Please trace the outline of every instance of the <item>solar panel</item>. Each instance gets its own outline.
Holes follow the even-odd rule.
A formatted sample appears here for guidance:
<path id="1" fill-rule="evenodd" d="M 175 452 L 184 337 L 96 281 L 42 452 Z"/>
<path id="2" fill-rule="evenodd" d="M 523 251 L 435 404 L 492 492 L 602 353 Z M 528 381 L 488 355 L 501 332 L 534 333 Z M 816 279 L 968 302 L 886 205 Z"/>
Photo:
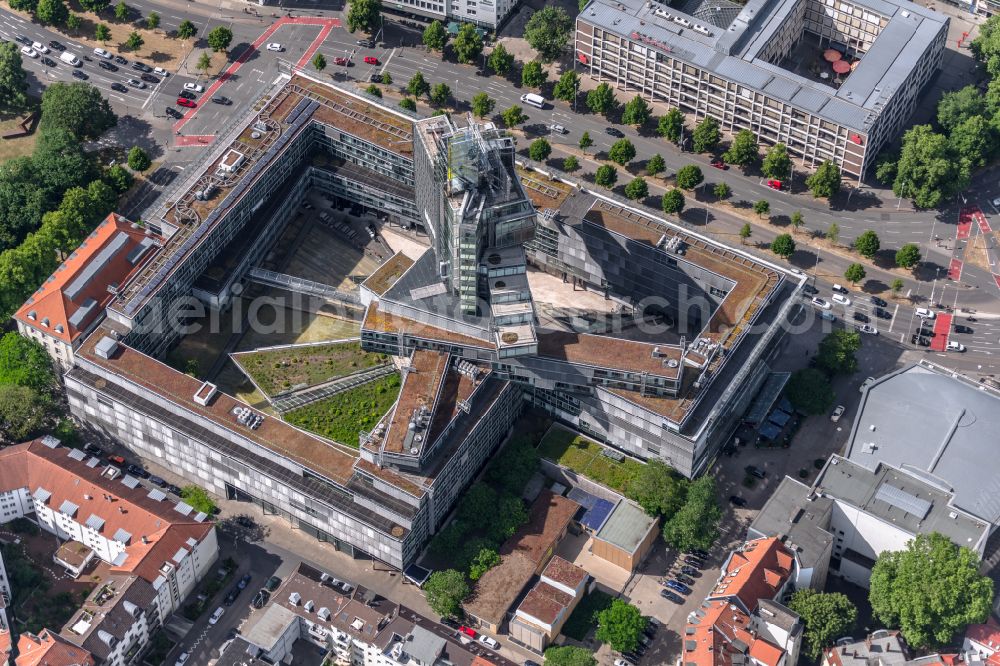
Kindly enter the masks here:
<path id="1" fill-rule="evenodd" d="M 165 493 L 158 489 L 153 489 L 148 493 L 148 497 L 152 500 L 157 501 L 161 501 L 167 498 Z"/>
<path id="2" fill-rule="evenodd" d="M 64 500 L 59 509 L 60 512 L 69 516 L 74 517 L 79 508 L 76 504 L 68 500 Z"/>
<path id="3" fill-rule="evenodd" d="M 138 479 L 129 475 L 126 475 L 122 478 L 121 483 L 132 489 L 136 488 L 139 484 Z"/>
<path id="4" fill-rule="evenodd" d="M 931 507 L 931 503 L 927 500 L 918 497 L 901 489 L 883 483 L 876 492 L 875 499 L 882 501 L 909 514 L 916 516 L 921 519 L 925 518 Z"/>
<path id="5" fill-rule="evenodd" d="M 124 529 L 120 528 L 114 533 L 113 540 L 124 544 L 128 544 L 131 539 L 132 535 Z"/>
<path id="6" fill-rule="evenodd" d="M 86 456 L 85 452 L 79 449 L 74 448 L 69 450 L 68 456 L 72 459 L 80 461 L 84 460 Z"/>
<path id="7" fill-rule="evenodd" d="M 106 520 L 95 514 L 91 514 L 85 522 L 86 526 L 98 532 L 103 526 Z"/>

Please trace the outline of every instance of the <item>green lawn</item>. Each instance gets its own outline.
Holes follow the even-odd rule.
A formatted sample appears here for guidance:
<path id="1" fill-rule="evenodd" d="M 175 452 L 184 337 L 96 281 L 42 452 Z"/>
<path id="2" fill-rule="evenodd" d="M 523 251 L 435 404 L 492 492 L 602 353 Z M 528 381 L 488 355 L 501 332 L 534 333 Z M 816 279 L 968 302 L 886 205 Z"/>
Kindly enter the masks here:
<path id="1" fill-rule="evenodd" d="M 389 362 L 388 355 L 361 351 L 360 342 L 355 341 L 269 351 L 241 353 L 235 357 L 239 364 L 264 392 L 272 396 L 295 387 L 310 386 Z"/>
<path id="2" fill-rule="evenodd" d="M 401 381 L 398 374 L 393 374 L 283 414 L 284 419 L 292 424 L 343 444 L 357 448 L 360 431 L 370 431 L 395 402 L 400 391 Z"/>
<path id="3" fill-rule="evenodd" d="M 563 626 L 562 633 L 578 641 L 584 641 L 591 630 L 596 628 L 597 623 L 596 615 L 610 606 L 614 597 L 600 590 L 596 589 L 583 599 Z"/>
<path id="4" fill-rule="evenodd" d="M 629 483 L 641 468 L 642 463 L 627 457 L 623 461 L 619 462 L 602 455 L 603 447 L 597 443 L 558 427 L 550 430 L 539 446 L 539 453 L 541 457 L 550 459 L 594 481 L 624 494 Z"/>

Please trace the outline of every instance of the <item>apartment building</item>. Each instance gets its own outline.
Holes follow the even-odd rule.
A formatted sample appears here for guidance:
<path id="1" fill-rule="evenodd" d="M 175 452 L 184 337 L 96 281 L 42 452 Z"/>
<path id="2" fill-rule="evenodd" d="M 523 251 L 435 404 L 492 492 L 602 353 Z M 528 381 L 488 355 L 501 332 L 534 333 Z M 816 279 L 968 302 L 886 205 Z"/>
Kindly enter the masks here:
<path id="1" fill-rule="evenodd" d="M 60 636 L 68 642 L 85 650 L 102 666 L 125 666 L 136 663 L 136 659 L 147 645 L 152 634 L 159 626 L 166 615 L 159 609 L 159 595 L 151 584 L 136 575 L 113 574 L 97 585 L 84 603 L 62 629 Z"/>
<path id="2" fill-rule="evenodd" d="M 723 1 L 683 0 L 667 3 L 638 0 L 591 0 L 577 17 L 575 51 L 578 67 L 595 80 L 607 81 L 619 90 L 676 107 L 698 119 L 714 117 L 726 132 L 753 131 L 765 145 L 781 142 L 809 169 L 829 159 L 838 165 L 846 177 L 859 183 L 880 150 L 901 132 L 913 112 L 922 89 L 941 66 L 949 18 L 906 0 L 752 0 L 744 4 Z M 837 73 L 820 57 L 828 48 L 850 65 Z"/>
<path id="3" fill-rule="evenodd" d="M 58 635 L 44 629 L 36 635 L 29 632 L 23 632 L 19 634 L 17 644 L 18 655 L 15 661 L 16 666 L 95 666 L 96 662 L 93 656 L 84 649 L 74 645 Z"/>
<path id="4" fill-rule="evenodd" d="M 518 4 L 517 0 L 392 0 L 383 4 L 383 10 L 395 14 L 410 15 L 429 20 L 439 20 L 446 23 L 450 21 L 473 24 L 491 31 L 497 30 L 512 13 Z"/>

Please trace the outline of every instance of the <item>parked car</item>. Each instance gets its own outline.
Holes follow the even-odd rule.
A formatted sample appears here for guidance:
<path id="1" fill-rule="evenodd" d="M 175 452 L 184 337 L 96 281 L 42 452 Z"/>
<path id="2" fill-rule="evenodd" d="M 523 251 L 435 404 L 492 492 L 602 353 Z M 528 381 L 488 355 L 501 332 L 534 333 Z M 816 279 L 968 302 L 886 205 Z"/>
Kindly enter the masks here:
<path id="1" fill-rule="evenodd" d="M 500 643 L 496 639 L 484 634 L 479 636 L 479 642 L 493 650 L 498 650 L 500 647 Z"/>
<path id="2" fill-rule="evenodd" d="M 744 507 L 747 505 L 747 501 L 743 498 L 732 494 L 729 498 L 729 502 L 735 506 L 740 507 Z"/>
<path id="3" fill-rule="evenodd" d="M 193 100 L 197 97 L 192 93 L 186 90 L 183 90 L 178 93 L 178 97 L 186 99 Z"/>
<path id="4" fill-rule="evenodd" d="M 819 293 L 819 290 L 811 284 L 805 283 L 802 287 L 802 291 L 808 295 L 815 295 Z"/>
<path id="5" fill-rule="evenodd" d="M 623 658 L 616 658 L 614 662 L 614 666 L 634 666 L 631 662 Z"/>
<path id="6" fill-rule="evenodd" d="M 100 447 L 93 443 L 89 443 L 84 446 L 86 452 L 96 456 L 102 454 L 103 450 Z"/>
<path id="7" fill-rule="evenodd" d="M 129 474 L 145 479 L 149 479 L 150 475 L 144 468 L 138 465 L 132 464 L 127 465 L 127 471 Z"/>
<path id="8" fill-rule="evenodd" d="M 240 590 L 245 589 L 248 585 L 252 578 L 251 574 L 248 573 L 241 577 L 240 581 L 238 582 L 238 586 Z"/>
<path id="9" fill-rule="evenodd" d="M 726 170 L 730 167 L 726 163 L 719 159 L 715 159 L 710 162 L 711 166 L 722 170 Z"/>
<path id="10" fill-rule="evenodd" d="M 617 128 L 608 126 L 605 130 L 606 134 L 618 138 L 622 138 L 626 135 Z"/>
<path id="11" fill-rule="evenodd" d="M 845 306 L 850 306 L 852 302 L 848 297 L 838 293 L 831 296 L 831 300 Z"/>
<path id="12" fill-rule="evenodd" d="M 180 496 L 181 492 L 181 488 L 175 485 L 167 483 L 166 490 L 172 494 Z"/>
<path id="13" fill-rule="evenodd" d="M 928 338 L 922 337 L 914 334 L 911 338 L 911 343 L 920 346 L 927 347 L 931 344 Z"/>
<path id="14" fill-rule="evenodd" d="M 260 589 L 252 600 L 250 606 L 255 609 L 259 609 L 266 605 L 270 598 L 270 593 L 265 589 Z"/>
<path id="15" fill-rule="evenodd" d="M 834 283 L 831 288 L 833 292 L 842 294 L 846 295 L 849 294 L 849 290 L 844 287 L 840 284 Z"/>
<path id="16" fill-rule="evenodd" d="M 781 190 L 783 186 L 782 180 L 772 179 L 768 179 L 766 185 L 775 190 Z"/>
<path id="17" fill-rule="evenodd" d="M 374 39 L 363 38 L 357 40 L 356 43 L 359 46 L 367 48 L 374 48 L 375 44 Z"/>
<path id="18" fill-rule="evenodd" d="M 122 456 L 118 455 L 109 455 L 107 458 L 108 462 L 117 465 L 121 466 L 125 464 L 125 460 Z"/>
<path id="19" fill-rule="evenodd" d="M 478 632 L 471 628 L 464 625 L 459 625 L 459 632 L 471 638 L 476 639 L 478 636 Z"/>
<path id="20" fill-rule="evenodd" d="M 856 327 L 858 331 L 866 334 L 873 335 L 878 335 L 879 333 L 877 329 L 869 324 L 865 324 Z"/>
<path id="21" fill-rule="evenodd" d="M 280 52 L 285 51 L 283 47 L 280 43 L 276 43 L 272 42 L 267 44 L 266 47 L 267 50 L 273 52 Z"/>
<path id="22" fill-rule="evenodd" d="M 829 302 L 819 297 L 813 297 L 810 302 L 815 306 L 824 310 L 828 310 L 832 307 Z"/>
<path id="23" fill-rule="evenodd" d="M 175 666 L 183 666 L 188 660 L 191 654 L 187 652 L 182 652 L 178 657 L 175 663 Z"/>
<path id="24" fill-rule="evenodd" d="M 194 108 L 198 105 L 191 100 L 180 97 L 176 99 L 176 104 L 188 108 Z"/>
<path id="25" fill-rule="evenodd" d="M 753 465 L 748 465 L 745 469 L 746 473 L 750 475 L 759 479 L 766 479 L 766 472 L 757 467 Z"/>
<path id="26" fill-rule="evenodd" d="M 365 56 L 363 61 L 367 64 L 374 65 L 379 65 L 380 63 L 378 58 L 373 56 Z"/>
<path id="27" fill-rule="evenodd" d="M 340 66 L 348 66 L 350 61 L 347 57 L 338 56 L 334 58 L 335 65 Z M 381 83 L 381 76 L 379 81 Z"/>
<path id="28" fill-rule="evenodd" d="M 684 605 L 684 599 L 680 596 L 673 592 L 669 590 L 660 590 L 660 596 L 679 605 Z"/>
<path id="29" fill-rule="evenodd" d="M 369 81 L 372 83 L 382 83 L 383 79 L 382 74 L 378 73 L 372 73 L 369 77 Z"/>
<path id="30" fill-rule="evenodd" d="M 439 622 L 444 625 L 457 630 L 460 625 L 457 621 L 450 617 L 445 616 L 440 618 Z"/>
<path id="31" fill-rule="evenodd" d="M 225 611 L 224 607 L 220 606 L 213 612 L 209 619 L 209 624 L 214 626 L 220 620 L 223 615 Z"/>
<path id="32" fill-rule="evenodd" d="M 271 576 L 265 583 L 264 588 L 270 592 L 272 592 L 279 587 L 282 582 L 280 577 L 276 576 Z"/>
<path id="33" fill-rule="evenodd" d="M 232 100 L 225 96 L 213 96 L 210 100 L 214 103 L 226 106 L 232 105 Z"/>
<path id="34" fill-rule="evenodd" d="M 112 63 L 107 61 L 99 61 L 98 64 L 99 67 L 105 70 L 114 72 L 118 71 L 118 67 Z"/>
<path id="35" fill-rule="evenodd" d="M 233 605 L 240 594 L 241 590 L 237 587 L 232 588 L 224 599 L 224 606 L 230 607 Z"/>
<path id="36" fill-rule="evenodd" d="M 93 54 L 101 58 L 109 60 L 113 57 L 111 53 L 103 49 L 99 48 L 93 49 Z"/>
<path id="37" fill-rule="evenodd" d="M 151 475 L 148 480 L 153 484 L 161 488 L 165 488 L 167 484 L 165 480 L 159 476 Z"/>
<path id="38" fill-rule="evenodd" d="M 831 421 L 835 423 L 839 421 L 845 411 L 845 407 L 842 405 L 837 405 L 833 411 L 830 417 Z"/>
<path id="39" fill-rule="evenodd" d="M 89 75 L 84 72 L 80 70 L 73 70 L 71 74 L 73 77 L 81 80 L 85 80 L 89 79 Z"/>
<path id="40" fill-rule="evenodd" d="M 821 319 L 832 322 L 837 320 L 836 316 L 829 311 L 824 310 L 819 312 L 819 316 Z"/>
<path id="41" fill-rule="evenodd" d="M 686 554 L 692 555 L 701 559 L 707 559 L 710 554 L 706 551 L 701 549 L 689 549 Z"/>
<path id="42" fill-rule="evenodd" d="M 868 376 L 862 383 L 859 388 L 859 392 L 862 393 L 871 385 L 875 382 L 875 378 Z"/>
<path id="43" fill-rule="evenodd" d="M 201 93 L 204 91 L 204 87 L 197 83 L 189 82 L 190 83 L 185 83 L 183 87 L 185 91 L 190 91 L 196 93 Z"/>
<path id="44" fill-rule="evenodd" d="M 686 575 L 694 577 L 700 576 L 700 571 L 694 567 L 687 565 L 681 566 L 681 572 Z"/>
<path id="45" fill-rule="evenodd" d="M 678 573 L 674 576 L 676 580 L 690 587 L 694 585 L 694 580 L 686 575 Z"/>
<path id="46" fill-rule="evenodd" d="M 65 46 L 59 42 L 55 40 L 51 40 L 49 43 L 49 47 L 57 51 L 62 51 L 67 50 Z"/>
<path id="47" fill-rule="evenodd" d="M 137 61 L 132 63 L 131 68 L 137 71 L 143 72 L 144 73 L 148 73 L 152 72 L 152 68 L 145 64 Z"/>
<path id="48" fill-rule="evenodd" d="M 686 564 L 696 569 L 700 569 L 704 565 L 703 561 L 697 558 L 690 556 L 686 556 L 683 560 Z"/>

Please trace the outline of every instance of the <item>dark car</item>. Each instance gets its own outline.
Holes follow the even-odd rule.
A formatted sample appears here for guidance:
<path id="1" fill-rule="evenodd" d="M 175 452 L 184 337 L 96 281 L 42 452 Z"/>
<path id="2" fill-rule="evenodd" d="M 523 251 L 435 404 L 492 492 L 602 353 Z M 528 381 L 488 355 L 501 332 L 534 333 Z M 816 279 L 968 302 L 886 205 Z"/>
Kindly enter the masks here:
<path id="1" fill-rule="evenodd" d="M 181 492 L 181 488 L 175 485 L 168 483 L 165 489 L 172 494 L 180 496 Z"/>
<path id="2" fill-rule="evenodd" d="M 622 131 L 614 127 L 605 127 L 605 132 L 609 135 L 617 138 L 621 138 L 625 136 Z"/>
<path id="3" fill-rule="evenodd" d="M 690 594 L 691 590 L 688 586 L 676 580 L 666 580 L 666 585 L 670 588 L 680 593 L 685 595 Z"/>
<path id="4" fill-rule="evenodd" d="M 374 48 L 375 44 L 374 40 L 362 38 L 362 39 L 357 40 L 356 45 L 367 48 Z"/>
<path id="5" fill-rule="evenodd" d="M 859 311 L 855 311 L 852 316 L 854 320 L 864 323 L 869 323 L 870 319 L 867 315 Z"/>
<path id="6" fill-rule="evenodd" d="M 151 84 L 156 84 L 160 83 L 160 79 L 155 76 L 151 74 L 144 73 L 139 77 L 144 81 Z"/>
<path id="7" fill-rule="evenodd" d="M 691 556 L 687 556 L 682 560 L 687 564 L 694 568 L 699 569 L 704 565 L 703 561 L 697 558 Z"/>
<path id="8" fill-rule="evenodd" d="M 884 300 L 874 295 L 869 298 L 871 304 L 880 307 L 887 307 L 888 303 Z"/>
<path id="9" fill-rule="evenodd" d="M 532 660 L 526 660 L 523 662 L 523 666 L 542 666 L 536 662 Z"/>
<path id="10" fill-rule="evenodd" d="M 150 477 L 150 475 L 145 469 L 140 466 L 133 464 L 129 464 L 126 469 L 129 474 L 140 477 L 145 479 Z"/>
<path id="11" fill-rule="evenodd" d="M 264 587 L 267 591 L 272 592 L 279 587 L 282 581 L 280 577 L 276 576 L 271 576 L 265 583 Z"/>
<path id="12" fill-rule="evenodd" d="M 694 586 L 694 579 L 691 578 L 683 574 L 675 574 L 675 579 L 685 585 L 690 586 Z"/>
<path id="13" fill-rule="evenodd" d="M 694 577 L 700 576 L 700 571 L 694 567 L 687 565 L 681 566 L 681 572 L 686 575 Z"/>
<path id="14" fill-rule="evenodd" d="M 174 118 L 179 119 L 183 118 L 183 114 L 176 109 L 172 107 L 166 107 L 166 114 Z"/>
<path id="15" fill-rule="evenodd" d="M 161 488 L 167 487 L 167 482 L 163 478 L 153 475 L 149 476 L 149 482 Z"/>
<path id="16" fill-rule="evenodd" d="M 252 600 L 251 603 L 252 608 L 259 609 L 266 605 L 271 596 L 269 592 L 264 589 L 260 589 L 257 593 Z"/>
<path id="17" fill-rule="evenodd" d="M 54 39 L 49 42 L 49 47 L 57 51 L 63 51 L 67 48 L 62 44 Z"/>
<path id="18" fill-rule="evenodd" d="M 846 295 L 850 292 L 843 286 L 838 284 L 834 284 L 831 288 L 832 292 L 839 293 Z"/>
<path id="19" fill-rule="evenodd" d="M 245 574 L 238 583 L 238 587 L 241 591 L 246 588 L 252 578 L 251 574 Z"/>
<path id="20" fill-rule="evenodd" d="M 241 589 L 235 586 L 227 595 L 224 600 L 225 606 L 232 606 L 238 597 L 241 591 Z"/>
<path id="21" fill-rule="evenodd" d="M 186 90 L 183 90 L 178 93 L 178 97 L 190 100 L 196 99 L 196 95 L 191 92 Z"/>
<path id="22" fill-rule="evenodd" d="M 970 334 L 974 332 L 972 328 L 964 325 L 954 325 L 954 333 L 959 333 Z"/>
<path id="23" fill-rule="evenodd" d="M 382 83 L 383 79 L 383 75 L 378 73 L 374 73 L 370 75 L 369 80 L 372 83 Z"/>
<path id="24" fill-rule="evenodd" d="M 703 560 L 707 559 L 709 555 L 706 551 L 699 549 L 690 549 L 686 554 L 694 556 L 699 558 Z"/>
<path id="25" fill-rule="evenodd" d="M 47 56 L 43 56 L 40 60 L 41 63 L 47 67 L 56 67 L 57 63 L 53 60 Z"/>
<path id="26" fill-rule="evenodd" d="M 72 77 L 82 80 L 86 80 L 90 77 L 86 73 L 80 70 L 72 70 Z"/>
<path id="27" fill-rule="evenodd" d="M 750 475 L 759 479 L 764 479 L 766 476 L 766 472 L 752 465 L 750 465 L 745 468 L 746 473 Z"/>
<path id="28" fill-rule="evenodd" d="M 735 495 L 729 496 L 729 502 L 735 506 L 740 507 L 744 507 L 747 505 L 747 501 L 745 499 Z"/>
<path id="29" fill-rule="evenodd" d="M 810 296 L 818 294 L 819 290 L 815 287 L 807 283 L 808 284 L 803 284 L 802 289 L 803 292 Z"/>
<path id="30" fill-rule="evenodd" d="M 683 605 L 684 599 L 675 593 L 669 590 L 660 590 L 660 596 L 679 605 Z"/>
<path id="31" fill-rule="evenodd" d="M 87 452 L 93 455 L 102 455 L 103 451 L 100 447 L 92 443 L 87 443 L 84 448 Z"/>
<path id="32" fill-rule="evenodd" d="M 935 337 L 934 331 L 922 328 L 923 327 L 919 327 L 915 330 L 915 334 L 926 337 Z"/>
<path id="33" fill-rule="evenodd" d="M 912 335 L 911 338 L 911 344 L 919 345 L 920 346 L 927 347 L 931 344 L 928 338 L 917 336 L 919 335 Z"/>
<path id="34" fill-rule="evenodd" d="M 893 315 L 886 310 L 880 307 L 873 308 L 873 313 L 877 318 L 884 319 L 891 319 Z"/>
<path id="35" fill-rule="evenodd" d="M 111 88 L 116 91 L 124 93 L 127 93 L 129 89 L 124 85 L 120 83 L 116 82 L 111 84 Z"/>
<path id="36" fill-rule="evenodd" d="M 460 625 L 457 621 L 449 617 L 442 617 L 439 622 L 444 625 L 457 630 Z"/>
<path id="37" fill-rule="evenodd" d="M 114 56 L 114 62 L 122 66 L 127 66 L 129 63 L 129 61 L 123 57 L 119 55 L 115 55 L 117 56 Z"/>
<path id="38" fill-rule="evenodd" d="M 27 37 L 23 35 L 16 35 L 14 39 L 18 42 L 24 45 L 29 46 L 33 45 L 33 41 Z"/>
<path id="39" fill-rule="evenodd" d="M 131 68 L 138 71 L 146 73 L 152 72 L 152 68 L 145 64 L 137 61 L 132 63 Z"/>
<path id="40" fill-rule="evenodd" d="M 103 69 L 109 71 L 118 71 L 118 67 L 112 63 L 104 60 L 98 61 L 98 66 Z"/>
<path id="41" fill-rule="evenodd" d="M 222 96 L 215 96 L 210 99 L 214 103 L 227 106 L 232 104 L 232 101 L 228 97 Z"/>

